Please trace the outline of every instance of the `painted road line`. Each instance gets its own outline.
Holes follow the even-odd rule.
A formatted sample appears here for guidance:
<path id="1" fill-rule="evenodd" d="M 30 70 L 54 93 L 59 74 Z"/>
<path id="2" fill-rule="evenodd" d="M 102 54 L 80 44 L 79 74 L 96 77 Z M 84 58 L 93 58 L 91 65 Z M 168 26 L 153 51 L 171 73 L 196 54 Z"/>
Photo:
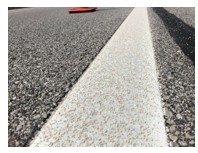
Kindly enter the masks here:
<path id="1" fill-rule="evenodd" d="M 64 101 L 46 124 L 44 125 L 39 134 L 30 145 L 31 147 L 40 146 L 167 146 L 167 141 L 161 103 L 161 100 L 158 83 L 153 49 L 146 8 L 135 8 L 123 23 L 99 54 L 66 97 Z"/>

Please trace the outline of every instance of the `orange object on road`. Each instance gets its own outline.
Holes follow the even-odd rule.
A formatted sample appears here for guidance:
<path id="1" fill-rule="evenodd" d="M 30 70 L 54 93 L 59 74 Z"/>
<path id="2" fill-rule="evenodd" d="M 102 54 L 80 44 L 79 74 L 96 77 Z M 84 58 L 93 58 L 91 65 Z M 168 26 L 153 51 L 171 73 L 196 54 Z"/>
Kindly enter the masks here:
<path id="1" fill-rule="evenodd" d="M 76 7 L 75 9 L 67 10 L 67 12 L 72 13 L 83 12 L 94 11 L 98 8 L 96 7 Z"/>

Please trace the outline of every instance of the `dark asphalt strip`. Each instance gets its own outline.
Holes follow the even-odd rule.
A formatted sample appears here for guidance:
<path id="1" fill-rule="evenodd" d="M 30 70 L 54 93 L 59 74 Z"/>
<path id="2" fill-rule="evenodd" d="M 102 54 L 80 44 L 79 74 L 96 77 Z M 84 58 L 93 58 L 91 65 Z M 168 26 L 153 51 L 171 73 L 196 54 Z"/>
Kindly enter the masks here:
<path id="1" fill-rule="evenodd" d="M 158 15 L 161 19 L 168 30 L 171 36 L 174 40 L 180 47 L 186 56 L 187 56 L 191 59 L 195 66 L 195 29 L 184 22 L 180 19 L 178 18 L 174 15 L 170 13 L 163 8 L 153 8 L 153 9 Z"/>
<path id="2" fill-rule="evenodd" d="M 8 10 L 21 9 L 26 8 L 28 7 L 8 7 Z"/>
<path id="3" fill-rule="evenodd" d="M 41 8 L 21 9 L 8 12 L 8 96 L 8 146 L 28 146 L 33 136 L 36 135 L 54 110 L 58 105 L 62 99 L 69 91 L 86 69 L 102 48 L 122 23 L 132 10 L 134 8 L 100 8 L 94 12 L 70 14 L 66 12 L 69 8 L 65 8 Z"/>
<path id="4" fill-rule="evenodd" d="M 193 32 L 193 28 L 190 27 L 163 8 L 148 8 L 148 12 L 150 23 L 151 31 L 152 35 L 153 45 L 155 52 L 156 63 L 158 70 L 158 79 L 160 84 L 162 100 L 162 104 L 164 112 L 165 123 L 169 146 L 178 147 L 191 147 L 195 146 L 195 69 L 194 64 L 190 58 L 186 54 L 191 56 L 191 52 L 194 54 Z M 178 14 L 183 12 L 181 8 L 176 8 Z M 186 16 L 186 18 L 191 18 L 191 16 Z M 186 8 L 190 11 L 191 8 Z M 189 43 L 187 48 L 186 43 Z"/>

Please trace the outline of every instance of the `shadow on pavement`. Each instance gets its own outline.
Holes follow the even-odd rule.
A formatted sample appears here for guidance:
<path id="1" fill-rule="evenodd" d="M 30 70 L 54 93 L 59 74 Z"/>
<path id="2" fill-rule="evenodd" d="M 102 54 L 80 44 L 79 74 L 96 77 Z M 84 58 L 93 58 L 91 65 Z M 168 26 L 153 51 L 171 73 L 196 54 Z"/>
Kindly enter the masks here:
<path id="1" fill-rule="evenodd" d="M 8 7 L 8 10 L 19 9 L 26 8 L 28 7 Z"/>
<path id="2" fill-rule="evenodd" d="M 195 28 L 192 27 L 188 25 L 184 22 L 178 18 L 174 15 L 170 13 L 166 10 L 164 8 L 154 7 L 156 8 L 152 8 L 156 14 L 160 17 L 171 36 L 174 40 L 180 47 L 184 53 L 184 54 L 190 58 L 194 65 L 195 65 Z"/>

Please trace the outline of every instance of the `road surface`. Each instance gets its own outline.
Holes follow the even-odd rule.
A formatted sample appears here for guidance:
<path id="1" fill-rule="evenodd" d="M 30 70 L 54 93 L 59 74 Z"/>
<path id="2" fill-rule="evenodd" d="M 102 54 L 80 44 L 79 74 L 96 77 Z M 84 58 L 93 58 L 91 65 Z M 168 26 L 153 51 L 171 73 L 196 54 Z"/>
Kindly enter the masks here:
<path id="1" fill-rule="evenodd" d="M 27 8 L 8 11 L 8 114 L 8 146 L 28 146 L 34 137 L 39 135 L 40 130 L 47 121 L 68 92 L 72 89 L 79 79 L 111 37 L 134 9 L 135 8 L 98 8 L 95 12 L 76 14 L 69 14 L 65 11 L 71 8 Z M 154 51 L 155 59 L 161 97 L 162 107 L 164 111 L 165 126 L 167 137 L 167 142 L 169 146 L 195 146 L 195 63 L 195 44 L 194 40 L 195 36 L 195 8 L 147 8 L 147 12 Z"/>

